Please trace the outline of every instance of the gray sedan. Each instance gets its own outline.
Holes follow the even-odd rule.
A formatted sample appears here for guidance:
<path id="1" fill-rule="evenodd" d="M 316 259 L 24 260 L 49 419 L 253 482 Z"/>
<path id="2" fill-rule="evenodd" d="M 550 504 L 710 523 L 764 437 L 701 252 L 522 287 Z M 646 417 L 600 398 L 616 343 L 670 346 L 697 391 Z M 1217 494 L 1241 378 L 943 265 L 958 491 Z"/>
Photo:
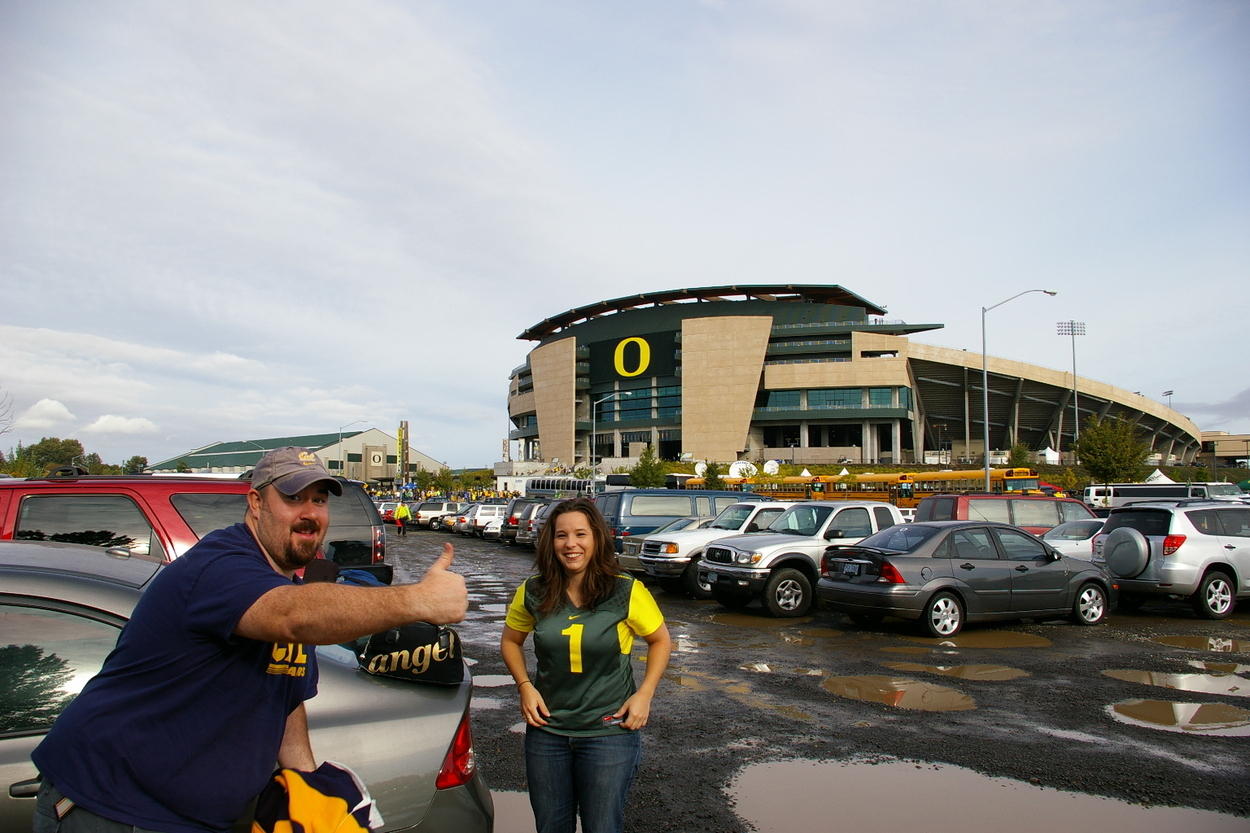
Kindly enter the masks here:
<path id="1" fill-rule="evenodd" d="M 870 536 L 851 546 L 829 546 L 824 556 L 816 596 L 829 607 L 845 613 L 859 623 L 875 623 L 887 615 L 920 621 L 930 636 L 953 637 L 968 622 L 1008 619 L 1069 616 L 1080 625 L 1096 625 L 1105 620 L 1112 586 L 1106 574 L 1089 562 L 1066 557 L 1027 532 L 1005 524 L 967 521 L 937 521 L 897 525 Z"/>
<path id="2" fill-rule="evenodd" d="M 92 547 L 56 543 L 0 541 L 0 659 L 0 690 L 24 694 L 0 700 L 0 783 L 8 787 L 0 802 L 0 830 L 30 830 L 38 785 L 30 754 L 62 709 L 98 671 L 148 582 L 162 565 L 141 556 L 116 557 Z M 494 806 L 488 788 L 474 764 L 469 709 L 472 681 L 468 668 L 459 686 L 429 686 L 370 676 L 358 670 L 354 653 L 341 646 L 318 647 L 319 693 L 307 705 L 312 745 L 317 759 L 341 761 L 363 778 L 385 819 L 384 831 L 491 831 Z"/>

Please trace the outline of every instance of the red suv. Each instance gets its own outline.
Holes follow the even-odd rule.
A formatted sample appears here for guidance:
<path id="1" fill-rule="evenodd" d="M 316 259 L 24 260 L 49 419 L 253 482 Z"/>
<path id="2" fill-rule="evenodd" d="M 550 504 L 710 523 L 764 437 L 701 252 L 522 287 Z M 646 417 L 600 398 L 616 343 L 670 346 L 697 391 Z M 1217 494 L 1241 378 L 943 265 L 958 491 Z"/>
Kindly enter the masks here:
<path id="1" fill-rule="evenodd" d="M 1088 507 L 1079 500 L 1041 495 L 1029 495 L 998 493 L 969 493 L 965 494 L 932 495 L 922 498 L 915 510 L 915 522 L 958 520 L 989 521 L 1010 524 L 1038 536 L 1063 522 L 1094 518 Z"/>
<path id="2" fill-rule="evenodd" d="M 69 470 L 45 478 L 25 479 L 0 479 L 0 539 L 41 540 L 93 545 L 112 552 L 148 555 L 169 561 L 182 555 L 205 534 L 243 520 L 250 480 L 158 475 L 92 476 Z M 376 508 L 355 482 L 340 479 L 344 495 L 330 497 L 330 524 L 322 554 L 343 569 L 364 569 L 389 584 L 392 568 L 384 562 L 385 532 Z"/>

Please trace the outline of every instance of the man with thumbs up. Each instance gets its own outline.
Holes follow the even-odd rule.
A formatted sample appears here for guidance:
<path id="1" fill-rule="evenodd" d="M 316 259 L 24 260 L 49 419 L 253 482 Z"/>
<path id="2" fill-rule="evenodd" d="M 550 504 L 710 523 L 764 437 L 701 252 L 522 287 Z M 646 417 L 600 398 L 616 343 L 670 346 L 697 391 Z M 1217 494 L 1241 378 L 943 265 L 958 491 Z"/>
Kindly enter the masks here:
<path id="1" fill-rule="evenodd" d="M 244 522 L 209 534 L 183 556 L 158 572 L 101 670 L 65 710 L 32 756 L 43 777 L 33 830 L 85 831 L 148 830 L 169 833 L 216 833 L 229 830 L 268 781 L 275 765 L 308 771 L 318 768 L 309 740 L 304 702 L 317 692 L 316 645 L 341 643 L 416 620 L 444 624 L 460 621 L 468 608 L 464 578 L 452 571 L 453 547 L 449 543 L 419 583 L 384 587 L 298 582 L 294 573 L 315 558 L 329 525 L 329 496 L 342 488 L 310 451 L 289 447 L 269 451 L 254 469 Z"/>

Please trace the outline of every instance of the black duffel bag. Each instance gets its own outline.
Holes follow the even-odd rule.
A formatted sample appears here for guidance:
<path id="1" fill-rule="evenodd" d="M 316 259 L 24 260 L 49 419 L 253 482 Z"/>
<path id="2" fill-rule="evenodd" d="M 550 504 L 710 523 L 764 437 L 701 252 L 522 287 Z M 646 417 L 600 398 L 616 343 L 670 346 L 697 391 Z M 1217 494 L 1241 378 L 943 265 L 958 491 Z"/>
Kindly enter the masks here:
<path id="1" fill-rule="evenodd" d="M 440 685 L 457 685 L 464 679 L 464 667 L 459 636 L 452 628 L 423 622 L 415 622 L 374 634 L 369 637 L 359 655 L 360 667 L 369 674 L 413 682 Z"/>

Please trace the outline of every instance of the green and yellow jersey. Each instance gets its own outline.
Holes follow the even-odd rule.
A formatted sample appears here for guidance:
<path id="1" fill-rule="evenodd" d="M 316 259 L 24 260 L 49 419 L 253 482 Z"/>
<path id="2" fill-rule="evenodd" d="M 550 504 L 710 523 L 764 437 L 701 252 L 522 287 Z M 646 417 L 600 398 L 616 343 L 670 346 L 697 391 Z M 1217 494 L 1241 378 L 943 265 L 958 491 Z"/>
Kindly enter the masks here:
<path id="1" fill-rule="evenodd" d="M 635 636 L 648 636 L 664 624 L 663 615 L 647 587 L 630 576 L 618 576 L 615 590 L 609 598 L 595 608 L 578 608 L 568 602 L 547 616 L 537 615 L 542 596 L 540 579 L 536 576 L 528 578 L 517 590 L 507 612 L 506 626 L 524 633 L 533 632 L 537 672 L 532 680 L 550 711 L 545 730 L 568 736 L 604 735 L 629 731 L 618 726 L 605 725 L 602 718 L 614 714 L 636 690 L 630 657 Z"/>

